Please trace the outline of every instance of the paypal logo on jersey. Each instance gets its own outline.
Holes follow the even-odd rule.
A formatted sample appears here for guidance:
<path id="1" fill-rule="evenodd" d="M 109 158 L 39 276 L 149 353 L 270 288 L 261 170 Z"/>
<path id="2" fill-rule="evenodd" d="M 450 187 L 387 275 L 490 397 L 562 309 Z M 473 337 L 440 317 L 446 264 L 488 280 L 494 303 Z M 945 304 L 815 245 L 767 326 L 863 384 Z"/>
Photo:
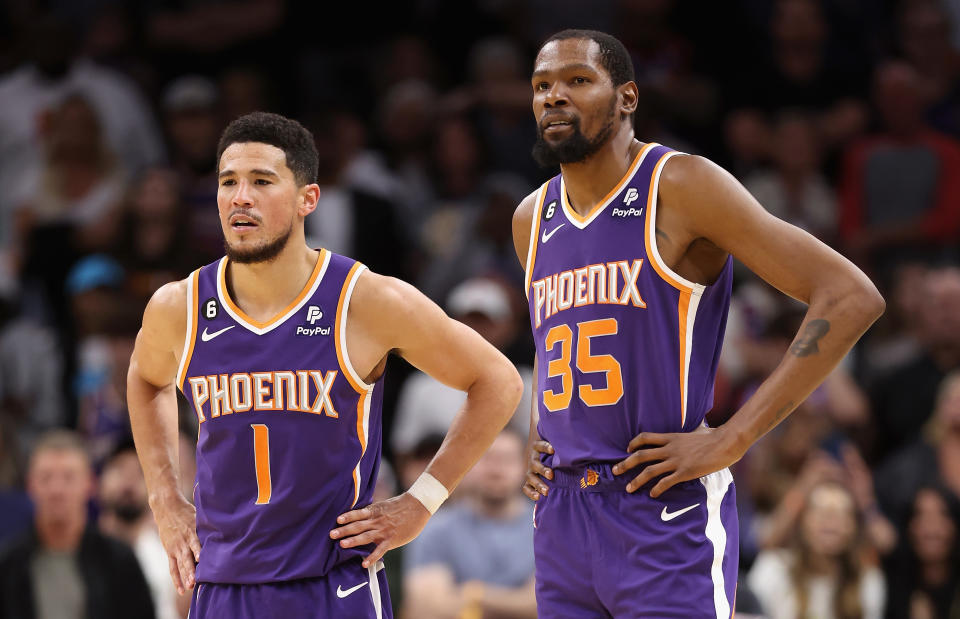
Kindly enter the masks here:
<path id="1" fill-rule="evenodd" d="M 309 322 L 310 326 L 300 325 L 296 327 L 295 335 L 313 337 L 311 336 L 321 335 L 326 336 L 331 334 L 331 326 L 313 326 L 315 322 L 323 318 L 325 314 L 320 307 L 315 305 L 310 305 L 307 310 L 305 321 Z"/>
<path id="2" fill-rule="evenodd" d="M 297 326 L 296 331 L 296 335 L 310 336 L 321 335 L 325 336 L 330 334 L 330 326 L 322 327 L 313 327 Z"/>
<path id="3" fill-rule="evenodd" d="M 643 208 L 642 206 L 638 208 L 631 207 L 631 204 L 639 199 L 639 193 L 636 188 L 630 187 L 624 195 L 623 201 L 624 207 L 620 208 L 614 207 L 611 213 L 613 217 L 620 217 L 624 218 L 634 216 L 640 216 L 643 212 Z"/>

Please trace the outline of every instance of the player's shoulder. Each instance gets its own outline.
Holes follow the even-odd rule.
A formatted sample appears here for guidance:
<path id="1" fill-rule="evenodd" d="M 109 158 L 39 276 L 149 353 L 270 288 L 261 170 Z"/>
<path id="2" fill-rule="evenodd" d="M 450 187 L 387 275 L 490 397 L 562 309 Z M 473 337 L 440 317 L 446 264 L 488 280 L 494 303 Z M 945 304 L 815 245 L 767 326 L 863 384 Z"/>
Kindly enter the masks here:
<path id="1" fill-rule="evenodd" d="M 703 190 L 708 191 L 718 183 L 726 182 L 733 178 L 727 171 L 706 157 L 678 152 L 675 156 L 670 157 L 663 165 L 659 182 L 659 189 L 661 193 L 685 193 Z"/>
<path id="2" fill-rule="evenodd" d="M 166 283 L 155 291 L 148 302 L 144 312 L 142 327 L 141 331 L 160 340 L 182 341 L 183 334 L 187 326 L 188 288 L 190 284 L 190 278 Z"/>
<path id="3" fill-rule="evenodd" d="M 529 194 L 520 202 L 515 211 L 513 218 L 514 228 L 519 224 L 525 224 L 528 229 L 537 205 L 537 198 L 540 191 L 539 187 Z"/>
<path id="4" fill-rule="evenodd" d="M 365 268 L 358 277 L 350 298 L 349 310 L 351 317 L 359 317 L 380 323 L 397 317 L 412 309 L 411 303 L 424 296 L 414 286 L 400 279 L 380 274 Z"/>

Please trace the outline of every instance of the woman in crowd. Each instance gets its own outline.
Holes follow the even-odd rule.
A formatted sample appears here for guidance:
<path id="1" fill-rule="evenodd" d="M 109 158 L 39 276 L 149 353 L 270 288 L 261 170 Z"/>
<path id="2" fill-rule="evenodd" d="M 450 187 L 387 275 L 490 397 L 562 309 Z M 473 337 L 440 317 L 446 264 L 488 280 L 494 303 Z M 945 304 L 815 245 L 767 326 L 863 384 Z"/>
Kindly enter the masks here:
<path id="1" fill-rule="evenodd" d="M 884 615 L 885 587 L 882 572 L 873 565 L 871 548 L 865 543 L 864 525 L 853 494 L 845 485 L 830 480 L 813 486 L 807 496 L 803 510 L 799 513 L 797 534 L 791 548 L 765 550 L 759 554 L 747 578 L 748 585 L 757 596 L 769 619 L 879 619 Z"/>

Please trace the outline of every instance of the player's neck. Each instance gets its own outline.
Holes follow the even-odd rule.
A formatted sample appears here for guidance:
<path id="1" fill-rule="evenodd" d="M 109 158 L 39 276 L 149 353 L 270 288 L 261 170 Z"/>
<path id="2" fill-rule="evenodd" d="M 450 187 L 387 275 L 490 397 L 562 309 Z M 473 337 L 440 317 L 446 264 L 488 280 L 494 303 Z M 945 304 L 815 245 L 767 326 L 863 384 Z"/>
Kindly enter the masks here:
<path id="1" fill-rule="evenodd" d="M 276 258 L 267 262 L 246 264 L 229 262 L 226 274 L 227 287 L 232 300 L 248 315 L 257 320 L 269 320 L 295 300 L 303 290 L 315 268 L 319 257 L 317 251 L 306 246 L 304 242 L 291 238 L 287 245 Z"/>
<path id="2" fill-rule="evenodd" d="M 561 170 L 568 199 L 571 206 L 578 214 L 585 215 L 601 202 L 620 181 L 629 169 L 631 164 L 643 145 L 634 138 L 633 129 L 621 131 L 604 145 L 599 151 L 582 162 L 561 165 Z"/>

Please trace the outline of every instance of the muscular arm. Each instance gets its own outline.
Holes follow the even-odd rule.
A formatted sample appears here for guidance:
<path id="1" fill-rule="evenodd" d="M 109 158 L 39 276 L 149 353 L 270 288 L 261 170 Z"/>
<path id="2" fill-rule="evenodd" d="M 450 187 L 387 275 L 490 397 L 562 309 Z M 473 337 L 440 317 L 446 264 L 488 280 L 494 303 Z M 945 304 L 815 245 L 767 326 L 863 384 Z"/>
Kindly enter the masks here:
<path id="1" fill-rule="evenodd" d="M 467 393 L 466 402 L 454 419 L 443 443 L 426 470 L 451 492 L 490 445 L 512 416 L 520 399 L 523 383 L 515 368 L 504 356 L 474 331 L 463 324 L 448 317 L 439 307 L 410 285 L 396 279 L 365 272 L 359 277 L 350 305 L 348 321 L 348 344 L 350 357 L 357 360 L 355 367 L 363 375 L 370 375 L 389 351 L 395 352 L 416 367 L 440 382 Z M 408 505 L 407 497 L 416 504 L 406 518 L 419 521 L 419 527 L 402 523 L 403 531 L 382 535 L 374 531 L 378 515 L 373 506 L 345 514 L 338 519 L 339 524 L 351 523 L 332 532 L 334 538 L 351 537 L 340 542 L 346 547 L 375 542 L 381 545 L 365 560 L 365 564 L 376 561 L 386 550 L 409 542 L 427 521 L 428 513 L 416 499 L 405 495 L 401 499 Z"/>
<path id="2" fill-rule="evenodd" d="M 410 285 L 396 279 L 365 271 L 359 278 L 350 307 L 349 321 L 355 321 L 356 329 L 348 336 L 362 338 L 357 347 L 361 356 L 378 360 L 392 350 L 417 368 L 444 384 L 467 393 L 465 405 L 455 418 L 439 451 L 426 470 L 451 491 L 489 446 L 514 413 L 524 386 L 515 368 L 504 356 L 472 329 L 448 317 L 439 307 Z"/>
<path id="3" fill-rule="evenodd" d="M 699 477 L 734 463 L 758 439 L 778 424 L 825 379 L 837 364 L 884 309 L 884 301 L 868 278 L 846 259 L 805 232 L 768 214 L 730 174 L 701 157 L 677 156 L 668 161 L 661 176 L 660 203 L 671 225 L 670 234 L 688 245 L 700 238 L 735 256 L 772 286 L 809 306 L 799 332 L 780 364 L 730 421 L 716 431 L 701 431 L 678 439 L 672 435 L 639 435 L 628 446 L 630 452 L 649 445 L 659 446 L 633 454 L 618 467 L 619 473 L 642 462 L 662 461 L 646 468 L 627 488 L 632 491 L 659 475 L 667 475 L 650 492 L 655 497 L 677 482 Z M 698 456 L 679 454 L 681 450 Z"/>
<path id="4" fill-rule="evenodd" d="M 538 384 L 538 359 L 535 353 L 533 367 L 533 378 L 531 382 L 532 393 L 529 431 L 527 447 L 528 470 L 522 490 L 530 498 L 535 501 L 548 494 L 548 488 L 537 476 L 541 476 L 552 480 L 552 471 L 541 463 L 539 453 L 553 454 L 553 447 L 540 439 L 537 427 L 539 419 L 538 410 L 539 393 Z M 526 263 L 529 246 L 532 221 L 536 207 L 537 192 L 533 192 L 524 199 L 515 211 L 512 222 L 512 228 L 515 250 L 522 268 L 526 269 Z"/>
<path id="5" fill-rule="evenodd" d="M 154 294 L 145 311 L 141 329 L 137 336 L 127 376 L 127 397 L 132 431 L 148 491 L 149 503 L 156 517 L 162 540 L 170 560 L 171 576 L 179 593 L 193 586 L 194 562 L 199 559 L 200 546 L 195 534 L 195 519 L 193 508 L 178 490 L 178 423 L 175 384 L 178 365 L 177 353 L 182 346 L 186 329 L 186 281 L 180 281 L 165 285 Z"/>
<path id="6" fill-rule="evenodd" d="M 777 424 L 822 382 L 866 330 L 883 313 L 884 303 L 871 281 L 850 262 L 811 235 L 768 214 L 732 176 L 717 166 L 700 157 L 676 157 L 667 164 L 660 189 L 663 206 L 682 214 L 689 223 L 691 236 L 704 238 L 733 255 L 774 287 L 809 306 L 798 335 L 779 365 L 754 395 L 727 425 L 741 452 Z"/>

